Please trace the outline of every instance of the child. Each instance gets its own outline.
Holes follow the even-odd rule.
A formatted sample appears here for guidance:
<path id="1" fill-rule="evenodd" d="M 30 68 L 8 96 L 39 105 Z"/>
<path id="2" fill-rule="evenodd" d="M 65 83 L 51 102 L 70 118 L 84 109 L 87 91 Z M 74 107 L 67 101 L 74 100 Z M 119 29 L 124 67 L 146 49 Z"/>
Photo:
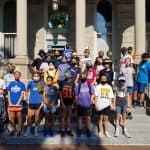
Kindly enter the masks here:
<path id="1" fill-rule="evenodd" d="M 74 82 L 72 80 L 72 72 L 69 70 L 65 72 L 65 79 L 63 83 L 62 81 L 62 86 L 60 87 L 61 93 L 61 100 L 60 98 L 61 102 L 62 111 L 61 126 L 61 135 L 62 137 L 66 135 L 64 134 L 67 133 L 69 136 L 73 136 L 73 134 L 70 128 L 71 124 L 72 107 L 72 106 L 74 102 Z M 65 131 L 65 126 L 66 128 L 66 132 Z"/>
<path id="2" fill-rule="evenodd" d="M 39 118 L 40 109 L 42 102 L 42 96 L 43 88 L 42 79 L 41 81 L 40 76 L 38 72 L 34 72 L 32 76 L 32 78 L 33 80 L 28 82 L 26 96 L 28 98 L 27 102 L 29 106 L 28 109 L 28 114 L 27 129 L 26 133 L 23 135 L 26 136 L 30 135 L 30 127 L 31 127 L 33 122 L 32 119 L 33 115 L 35 115 L 35 119 L 34 121 L 35 125 L 35 129 L 34 134 L 36 136 L 38 136 L 38 132 Z"/>
<path id="3" fill-rule="evenodd" d="M 133 91 L 134 79 L 135 71 L 132 66 L 131 61 L 131 59 L 130 58 L 126 58 L 125 61 L 125 63 L 126 65 L 124 69 L 123 67 L 121 71 L 125 77 L 125 84 L 127 88 L 127 90 L 128 96 L 127 94 L 128 104 L 127 115 L 129 119 L 132 119 L 131 106 L 132 108 L 132 97 Z"/>
<path id="4" fill-rule="evenodd" d="M 82 121 L 84 116 L 86 120 L 87 133 L 87 137 L 89 138 L 92 138 L 93 137 L 91 132 L 90 129 L 91 117 L 92 111 L 91 106 L 94 96 L 94 90 L 93 86 L 87 83 L 87 74 L 83 73 L 81 73 L 81 83 L 78 84 L 75 88 L 75 93 L 77 108 L 78 121 L 77 138 L 81 138 L 82 132 Z"/>
<path id="5" fill-rule="evenodd" d="M 109 139 L 110 135 L 108 132 L 108 118 L 110 114 L 110 109 L 113 108 L 113 99 L 114 97 L 112 88 L 108 83 L 106 75 L 101 75 L 100 78 L 100 84 L 97 85 L 95 91 L 95 105 L 96 109 L 98 112 L 98 121 L 99 133 L 99 137 L 103 137 L 103 122 L 104 124 L 104 132 L 106 136 L 107 137 L 108 137 Z"/>
<path id="6" fill-rule="evenodd" d="M 120 116 L 122 116 L 123 124 L 123 131 L 124 135 L 128 138 L 130 138 L 130 136 L 127 131 L 126 124 L 126 119 L 127 103 L 127 90 L 125 84 L 125 79 L 122 75 L 122 77 L 119 77 L 118 82 L 118 86 L 117 86 L 115 91 L 116 101 L 116 114 L 117 112 L 116 121 L 116 128 L 114 136 L 117 137 L 119 136 L 119 124 Z"/>
<path id="7" fill-rule="evenodd" d="M 18 122 L 17 132 L 17 136 L 20 136 L 21 135 L 22 125 L 22 102 L 25 90 L 25 85 L 24 83 L 20 81 L 21 73 L 19 71 L 15 71 L 17 72 L 14 72 L 15 81 L 10 82 L 10 83 L 7 88 L 8 94 L 8 104 L 9 118 L 12 131 L 11 130 L 10 136 L 13 136 L 15 133 L 16 128 L 15 127 L 16 121 L 16 117 Z"/>
<path id="8" fill-rule="evenodd" d="M 47 136 L 49 134 L 50 136 L 54 136 L 54 131 L 55 117 L 56 107 L 58 99 L 58 93 L 59 95 L 57 87 L 54 85 L 53 84 L 53 77 L 49 76 L 46 80 L 46 84 L 44 89 L 43 100 L 44 104 L 45 120 L 45 125 L 44 136 Z"/>

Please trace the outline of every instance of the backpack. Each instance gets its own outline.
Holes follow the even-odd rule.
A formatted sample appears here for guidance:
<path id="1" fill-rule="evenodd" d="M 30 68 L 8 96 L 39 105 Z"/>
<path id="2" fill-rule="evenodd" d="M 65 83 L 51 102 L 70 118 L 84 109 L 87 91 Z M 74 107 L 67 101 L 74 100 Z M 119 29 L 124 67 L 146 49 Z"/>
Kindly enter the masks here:
<path id="1" fill-rule="evenodd" d="M 92 95 L 91 86 L 88 82 L 87 84 L 89 89 L 89 94 Z M 78 96 L 80 94 L 81 84 L 82 83 L 79 83 L 78 88 Z"/>

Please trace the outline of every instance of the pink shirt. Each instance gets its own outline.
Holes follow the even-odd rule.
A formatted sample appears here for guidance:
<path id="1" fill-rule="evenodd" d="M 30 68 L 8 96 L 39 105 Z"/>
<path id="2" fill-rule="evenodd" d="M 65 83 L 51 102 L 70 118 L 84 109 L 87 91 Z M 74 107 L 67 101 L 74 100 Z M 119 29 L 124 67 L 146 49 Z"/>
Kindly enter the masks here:
<path id="1" fill-rule="evenodd" d="M 88 70 L 87 71 L 87 82 L 91 84 L 93 83 L 97 75 L 96 72 L 96 70 L 92 68 Z"/>

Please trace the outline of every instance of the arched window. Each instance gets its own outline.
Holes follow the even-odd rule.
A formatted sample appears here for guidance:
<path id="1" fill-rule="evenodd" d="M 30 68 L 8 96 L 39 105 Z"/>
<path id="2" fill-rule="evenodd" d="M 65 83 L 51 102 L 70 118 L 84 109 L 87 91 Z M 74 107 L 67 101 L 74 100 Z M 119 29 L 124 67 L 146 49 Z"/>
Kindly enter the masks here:
<path id="1" fill-rule="evenodd" d="M 53 11 L 51 7 L 51 6 L 50 4 L 48 11 L 48 27 L 54 29 L 62 28 L 64 29 L 68 28 L 69 20 L 69 16 L 67 7 L 63 5 L 60 5 L 58 11 Z"/>
<path id="2" fill-rule="evenodd" d="M 108 50 L 112 48 L 112 6 L 110 2 L 106 0 L 102 0 L 97 4 L 96 21 L 96 28 L 98 41 L 98 45 L 96 46 L 101 47 L 102 50 Z"/>

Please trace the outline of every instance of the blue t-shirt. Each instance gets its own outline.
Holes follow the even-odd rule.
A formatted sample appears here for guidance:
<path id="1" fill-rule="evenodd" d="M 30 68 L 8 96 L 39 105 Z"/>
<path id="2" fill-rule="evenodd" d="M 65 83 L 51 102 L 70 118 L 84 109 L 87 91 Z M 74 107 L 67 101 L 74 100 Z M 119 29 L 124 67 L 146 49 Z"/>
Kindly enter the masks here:
<path id="1" fill-rule="evenodd" d="M 81 69 L 78 65 L 77 67 L 72 67 L 71 70 L 73 73 L 73 75 L 72 80 L 75 81 L 77 77 L 78 74 L 81 74 Z"/>
<path id="2" fill-rule="evenodd" d="M 149 80 L 150 66 L 150 62 L 148 61 L 144 63 L 142 61 L 139 65 L 139 70 L 137 76 L 137 82 L 140 83 L 144 84 L 148 84 Z"/>
<path id="3" fill-rule="evenodd" d="M 64 81 L 65 80 L 65 76 L 64 76 L 66 71 L 70 68 L 70 66 L 66 61 L 65 63 L 61 63 L 58 67 L 59 73 L 59 78 L 58 76 L 59 81 Z"/>
<path id="4" fill-rule="evenodd" d="M 22 92 L 26 90 L 25 88 L 25 84 L 23 82 L 19 81 L 20 82 L 13 81 L 11 82 L 10 83 L 8 87 L 7 86 L 7 91 L 10 92 L 10 100 L 12 104 L 12 105 L 16 105 L 20 97 Z M 20 105 L 22 105 L 21 103 Z"/>
<path id="5" fill-rule="evenodd" d="M 38 90 L 38 82 L 32 81 L 30 81 L 27 86 L 27 90 L 31 91 L 30 92 L 29 97 L 29 104 L 38 104 L 42 102 L 42 95 Z"/>

